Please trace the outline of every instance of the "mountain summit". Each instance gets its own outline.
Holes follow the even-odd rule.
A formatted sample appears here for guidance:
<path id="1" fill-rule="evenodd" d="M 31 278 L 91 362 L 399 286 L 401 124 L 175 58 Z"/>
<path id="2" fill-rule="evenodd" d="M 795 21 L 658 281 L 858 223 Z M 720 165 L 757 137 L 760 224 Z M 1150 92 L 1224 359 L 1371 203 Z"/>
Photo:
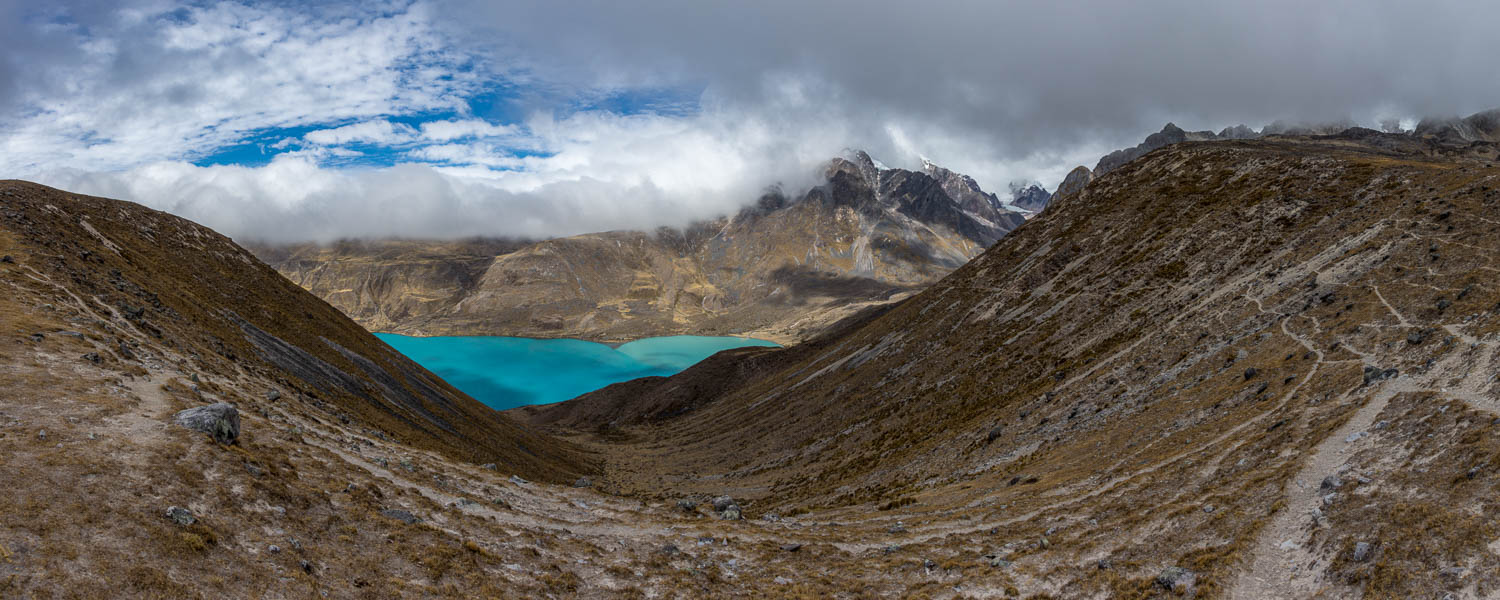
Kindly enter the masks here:
<path id="1" fill-rule="evenodd" d="M 820 184 L 794 198 L 775 189 L 734 215 L 676 230 L 602 232 L 530 243 L 490 241 L 451 242 L 359 241 L 325 246 L 257 247 L 257 254 L 290 278 L 372 329 L 422 335 L 503 335 L 620 340 L 671 334 L 741 334 L 784 342 L 806 339 L 830 324 L 863 308 L 905 297 L 962 265 L 1026 221 L 1023 213 L 1011 209 L 969 177 L 929 163 L 920 171 L 886 168 L 862 151 L 851 151 L 824 164 Z"/>

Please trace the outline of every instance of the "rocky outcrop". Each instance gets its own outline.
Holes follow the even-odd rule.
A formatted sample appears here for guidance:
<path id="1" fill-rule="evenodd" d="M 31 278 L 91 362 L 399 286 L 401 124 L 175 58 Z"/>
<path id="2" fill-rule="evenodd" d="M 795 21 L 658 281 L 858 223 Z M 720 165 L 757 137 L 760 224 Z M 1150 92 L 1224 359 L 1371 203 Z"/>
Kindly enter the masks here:
<path id="1" fill-rule="evenodd" d="M 1143 142 L 1135 147 L 1118 150 L 1110 153 L 1100 159 L 1093 171 L 1095 175 L 1102 175 L 1152 151 L 1170 145 L 1187 141 L 1202 141 L 1219 139 L 1218 135 L 1211 131 L 1186 132 L 1172 123 L 1167 123 L 1161 131 L 1147 136 Z M 1239 130 L 1225 130 L 1231 133 L 1239 133 Z"/>
<path id="2" fill-rule="evenodd" d="M 1059 185 L 1053 196 L 1055 198 L 1076 194 L 1094 179 L 1094 173 L 1084 166 L 1080 166 L 1072 170 Z"/>
<path id="3" fill-rule="evenodd" d="M 223 444 L 235 444 L 239 437 L 241 424 L 238 412 L 234 406 L 228 403 L 221 402 L 210 405 L 191 408 L 179 412 L 174 415 L 173 421 L 180 426 L 212 436 L 216 442 Z"/>

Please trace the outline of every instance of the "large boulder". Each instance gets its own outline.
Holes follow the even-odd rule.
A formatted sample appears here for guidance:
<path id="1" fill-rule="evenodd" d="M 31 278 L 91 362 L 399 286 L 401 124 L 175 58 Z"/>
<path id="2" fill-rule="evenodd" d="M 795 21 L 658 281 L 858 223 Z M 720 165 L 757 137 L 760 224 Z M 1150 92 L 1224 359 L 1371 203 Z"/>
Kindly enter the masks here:
<path id="1" fill-rule="evenodd" d="M 1082 190 L 1086 185 L 1092 181 L 1094 174 L 1087 167 L 1079 166 L 1069 173 L 1053 194 L 1052 200 L 1062 196 L 1074 194 Z"/>
<path id="2" fill-rule="evenodd" d="M 210 435 L 217 442 L 223 444 L 235 444 L 240 434 L 241 426 L 237 409 L 230 403 L 220 403 L 187 409 L 176 413 L 173 419 L 178 425 Z"/>

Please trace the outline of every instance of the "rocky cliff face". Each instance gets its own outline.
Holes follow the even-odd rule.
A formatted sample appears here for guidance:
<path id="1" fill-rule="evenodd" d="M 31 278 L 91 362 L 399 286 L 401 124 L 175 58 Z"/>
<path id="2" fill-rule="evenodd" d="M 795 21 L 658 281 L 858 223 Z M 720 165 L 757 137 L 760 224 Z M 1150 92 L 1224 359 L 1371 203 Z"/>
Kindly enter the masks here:
<path id="1" fill-rule="evenodd" d="M 611 456 L 605 479 L 641 493 L 676 494 L 728 489 L 780 514 L 837 507 L 853 520 L 876 519 L 889 534 L 845 550 L 875 556 L 886 543 L 934 557 L 929 570 L 988 560 L 995 570 L 946 571 L 967 588 L 991 577 L 1022 590 L 1068 597 L 1137 597 L 1173 593 L 1211 597 L 1400 596 L 1500 585 L 1500 561 L 1488 546 L 1496 539 L 1500 406 L 1500 292 L 1484 274 L 1500 268 L 1500 240 L 1490 215 L 1500 199 L 1496 144 L 1447 145 L 1410 136 L 1353 130 L 1341 135 L 1172 145 L 1062 194 L 1044 212 L 941 282 L 850 330 L 797 347 L 721 356 L 668 379 L 621 384 L 567 403 L 517 413 L 561 432 L 608 431 L 591 443 Z M 623 417 L 657 415 L 644 425 Z"/>
<path id="2" fill-rule="evenodd" d="M 1500 142 L 1500 108 L 1475 114 L 1465 118 L 1443 118 L 1425 119 L 1418 124 L 1414 133 L 1419 136 L 1431 137 L 1447 143 L 1494 142 Z"/>
<path id="3" fill-rule="evenodd" d="M 507 335 L 618 340 L 669 334 L 748 335 L 784 342 L 797 341 L 866 306 L 904 297 L 960 266 L 1025 221 L 1021 214 L 1007 209 L 970 178 L 930 164 L 925 172 L 879 168 L 867 154 L 856 152 L 827 164 L 823 184 L 795 198 L 772 192 L 736 215 L 680 230 L 598 233 L 524 244 L 494 241 L 438 243 L 408 242 L 360 242 L 321 247 L 256 248 L 258 254 L 291 279 L 374 330 L 421 335 Z"/>
<path id="4" fill-rule="evenodd" d="M 1012 183 L 1011 188 L 1012 199 L 1011 204 L 1019 208 L 1035 213 L 1044 209 L 1053 195 L 1039 185 L 1035 184 L 1026 185 L 1017 183 Z"/>

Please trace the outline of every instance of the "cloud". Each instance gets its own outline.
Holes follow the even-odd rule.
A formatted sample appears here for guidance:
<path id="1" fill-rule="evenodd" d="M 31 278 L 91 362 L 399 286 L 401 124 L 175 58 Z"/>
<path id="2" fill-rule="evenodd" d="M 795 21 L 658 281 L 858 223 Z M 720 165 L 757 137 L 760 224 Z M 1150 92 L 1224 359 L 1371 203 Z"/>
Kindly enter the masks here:
<path id="1" fill-rule="evenodd" d="M 406 124 L 394 124 L 389 121 L 366 121 L 329 129 L 312 130 L 303 136 L 304 141 L 320 145 L 337 145 L 355 143 L 390 145 L 398 145 L 411 142 L 417 134 L 417 130 Z"/>
<path id="2" fill-rule="evenodd" d="M 494 124 L 480 119 L 465 119 L 463 120 L 452 120 L 430 121 L 421 124 L 421 135 L 425 140 L 437 142 L 444 142 L 457 139 L 472 138 L 487 138 L 512 136 L 517 134 L 517 129 L 511 126 Z"/>
<path id="3" fill-rule="evenodd" d="M 1243 122 L 1257 127 L 1275 120 L 1324 121 L 1348 117 L 1373 125 L 1386 118 L 1469 113 L 1500 105 L 1500 79 L 1493 76 L 1492 24 L 1500 18 L 1500 5 L 1462 1 L 1334 0 L 1309 11 L 1304 1 L 1206 2 L 1195 0 L 1004 2 L 873 0 L 710 2 L 682 0 L 630 3 L 595 0 L 561 3 L 463 1 L 436 14 L 470 35 L 507 38 L 532 61 L 581 88 L 692 84 L 748 111 L 766 105 L 767 80 L 806 82 L 860 131 L 879 130 L 882 121 L 901 120 L 910 132 L 971 133 L 989 140 L 986 153 L 1002 159 L 1069 151 L 1083 144 L 1132 145 L 1170 119 L 1190 128 L 1216 128 Z"/>
<path id="4" fill-rule="evenodd" d="M 8 32 L 21 34 L 2 41 L 5 59 L 0 64 L 21 65 L 1 72 L 0 99 L 0 172 L 23 175 L 59 166 L 96 171 L 121 170 L 152 161 L 190 159 L 240 141 L 250 132 L 272 128 L 335 123 L 405 113 L 460 110 L 492 74 L 465 67 L 473 58 L 455 49 L 444 34 L 434 27 L 427 4 L 380 4 L 363 10 L 335 7 L 318 11 L 297 9 L 296 5 L 221 3 L 176 7 L 164 2 L 128 1 L 120 3 L 63 2 L 45 9 L 9 4 L 0 14 Z"/>
<path id="5" fill-rule="evenodd" d="M 813 183 L 818 164 L 846 148 L 864 148 L 890 166 L 917 167 L 924 158 L 971 175 L 992 191 L 1020 178 L 1054 186 L 1072 167 L 1139 140 L 1169 120 L 1190 129 L 1346 118 L 1373 126 L 1436 114 L 1465 114 L 1500 104 L 1500 88 L 1486 47 L 1500 7 L 1470 3 L 1331 0 L 1312 12 L 1299 2 L 1209 3 L 1185 0 L 978 3 L 959 1 L 704 2 L 677 0 L 631 3 L 591 0 L 561 3 L 445 0 L 331 4 L 66 0 L 49 5 L 0 4 L 0 175 L 25 177 L 87 193 L 127 198 L 187 216 L 242 239 L 332 239 L 349 236 L 556 235 L 687 222 L 730 212 L 776 182 L 794 191 Z M 210 165 L 200 158 L 251 145 L 257 160 Z"/>

